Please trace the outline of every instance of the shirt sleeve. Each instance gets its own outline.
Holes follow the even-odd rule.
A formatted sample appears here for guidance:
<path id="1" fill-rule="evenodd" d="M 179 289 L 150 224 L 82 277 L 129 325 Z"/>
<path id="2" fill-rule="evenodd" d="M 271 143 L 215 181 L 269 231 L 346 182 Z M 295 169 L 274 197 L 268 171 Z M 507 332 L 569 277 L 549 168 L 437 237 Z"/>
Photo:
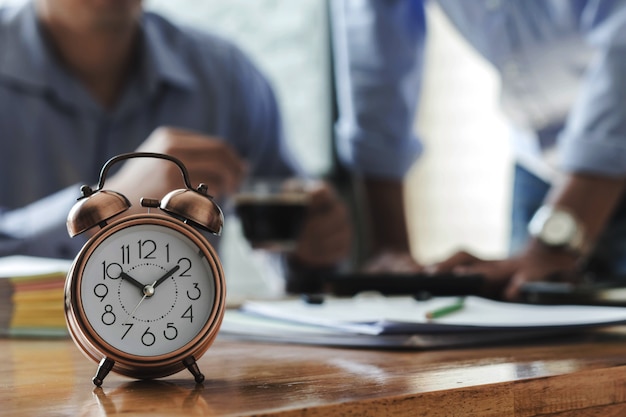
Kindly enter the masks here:
<path id="1" fill-rule="evenodd" d="M 67 215 L 79 196 L 79 184 L 63 190 L 45 198 L 19 209 L 0 211 L 0 256 L 5 256 L 18 254 L 25 255 L 69 259 L 74 258 L 87 239 L 82 234 L 71 239 L 68 234 L 66 226 Z"/>
<path id="2" fill-rule="evenodd" d="M 626 1 L 597 1 L 588 3 L 594 7 L 589 9 L 582 24 L 586 26 L 588 40 L 597 52 L 595 58 L 589 66 L 579 92 L 577 101 L 570 112 L 565 128 L 560 139 L 561 155 L 561 165 L 564 170 L 570 172 L 584 172 L 610 176 L 626 176 L 626 15 Z"/>
<path id="3" fill-rule="evenodd" d="M 332 0 L 331 5 L 332 27 L 332 38 L 338 110 L 338 120 L 336 124 L 337 152 L 340 160 L 349 170 L 369 176 L 397 179 L 403 177 L 421 152 L 421 145 L 414 133 L 413 123 L 420 91 L 420 82 L 422 74 L 425 37 L 425 24 L 424 5 L 422 1 L 403 0 Z"/>

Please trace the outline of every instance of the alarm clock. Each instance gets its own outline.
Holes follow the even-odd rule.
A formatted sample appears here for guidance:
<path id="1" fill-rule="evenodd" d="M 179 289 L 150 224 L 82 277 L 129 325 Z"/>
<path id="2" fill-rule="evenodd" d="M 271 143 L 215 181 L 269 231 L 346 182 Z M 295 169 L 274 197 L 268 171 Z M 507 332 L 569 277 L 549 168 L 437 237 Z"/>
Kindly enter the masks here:
<path id="1" fill-rule="evenodd" d="M 81 187 L 81 196 L 68 215 L 67 230 L 72 237 L 99 226 L 79 252 L 68 271 L 65 287 L 65 316 L 70 335 L 78 347 L 86 356 L 100 364 L 92 382 L 99 387 L 110 371 L 138 379 L 149 379 L 167 376 L 187 368 L 199 384 L 205 379 L 196 362 L 208 349 L 216 337 L 224 315 L 225 297 L 225 279 L 218 255 L 201 231 L 220 235 L 223 224 L 223 214 L 202 183 L 196 190 L 191 186 L 186 168 L 178 159 L 164 154 L 137 152 L 112 157 L 102 168 L 96 190 L 88 186 Z M 140 202 L 147 212 L 111 220 L 128 209 L 132 204 L 121 193 L 103 188 L 109 169 L 118 162 L 136 157 L 165 159 L 178 165 L 186 188 L 171 191 L 161 199 L 142 198 Z"/>

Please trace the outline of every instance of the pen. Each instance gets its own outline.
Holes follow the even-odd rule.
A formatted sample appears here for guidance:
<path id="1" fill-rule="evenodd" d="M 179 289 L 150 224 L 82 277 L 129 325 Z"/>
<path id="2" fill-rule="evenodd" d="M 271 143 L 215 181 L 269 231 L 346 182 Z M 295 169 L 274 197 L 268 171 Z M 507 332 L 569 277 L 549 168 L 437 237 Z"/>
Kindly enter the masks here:
<path id="1" fill-rule="evenodd" d="M 463 309 L 465 301 L 465 298 L 461 297 L 451 304 L 429 311 L 425 314 L 427 319 L 431 319 L 440 318 Z"/>

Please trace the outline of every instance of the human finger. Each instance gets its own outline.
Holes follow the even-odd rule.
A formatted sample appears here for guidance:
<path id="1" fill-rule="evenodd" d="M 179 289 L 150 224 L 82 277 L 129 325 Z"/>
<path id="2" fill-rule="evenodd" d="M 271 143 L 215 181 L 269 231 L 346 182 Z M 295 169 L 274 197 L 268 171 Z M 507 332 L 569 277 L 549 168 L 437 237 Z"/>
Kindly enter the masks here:
<path id="1" fill-rule="evenodd" d="M 425 269 L 426 272 L 435 274 L 438 273 L 443 273 L 452 272 L 456 268 L 460 266 L 465 266 L 476 262 L 480 259 L 466 251 L 459 251 L 454 254 L 448 258 L 440 262 L 427 266 Z"/>

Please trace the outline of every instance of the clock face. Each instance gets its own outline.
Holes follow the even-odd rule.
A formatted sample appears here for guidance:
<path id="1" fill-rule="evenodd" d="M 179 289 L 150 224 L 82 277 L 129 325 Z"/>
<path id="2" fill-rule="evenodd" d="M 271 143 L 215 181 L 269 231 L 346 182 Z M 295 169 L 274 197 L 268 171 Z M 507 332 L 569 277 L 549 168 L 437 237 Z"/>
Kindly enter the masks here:
<path id="1" fill-rule="evenodd" d="M 98 244 L 85 262 L 78 294 L 86 319 L 94 331 L 110 346 L 128 354 L 145 357 L 165 355 L 189 344 L 202 330 L 211 316 L 216 299 L 216 288 L 214 272 L 208 259 L 210 252 L 204 251 L 189 238 L 177 230 L 158 224 L 135 224 L 115 231 Z"/>

